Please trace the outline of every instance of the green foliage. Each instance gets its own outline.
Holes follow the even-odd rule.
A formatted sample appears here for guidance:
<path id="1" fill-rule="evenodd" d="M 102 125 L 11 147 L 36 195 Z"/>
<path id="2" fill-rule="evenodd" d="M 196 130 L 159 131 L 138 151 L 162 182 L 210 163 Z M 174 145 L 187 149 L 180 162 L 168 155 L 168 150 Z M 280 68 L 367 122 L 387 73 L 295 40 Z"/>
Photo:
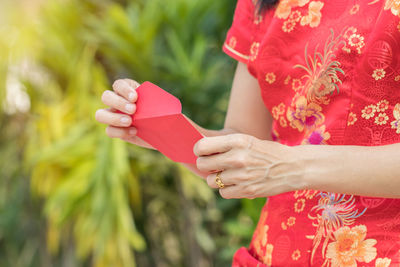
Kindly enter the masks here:
<path id="1" fill-rule="evenodd" d="M 4 49 L 0 54 L 0 93 L 5 96 L 5 81 L 10 72 L 9 63 L 18 66 L 22 59 L 29 63 L 29 71 L 20 73 L 19 77 L 29 95 L 31 103 L 29 114 L 6 115 L 1 113 L 1 127 L 8 128 L 14 123 L 19 127 L 8 135 L 0 137 L 1 149 L 7 148 L 10 154 L 3 153 L 2 157 L 21 158 L 2 171 L 2 183 L 7 188 L 15 188 L 0 204 L 0 228 L 0 242 L 1 266 L 229 266 L 234 250 L 249 243 L 261 207 L 265 200 L 223 200 L 200 179 L 180 165 L 170 161 L 157 152 L 135 147 L 119 140 L 111 140 L 104 134 L 104 127 L 94 121 L 95 110 L 101 107 L 100 96 L 116 78 L 129 77 L 141 82 L 149 80 L 168 90 L 182 100 L 184 113 L 203 126 L 216 129 L 222 126 L 234 67 L 233 61 L 221 52 L 222 43 L 232 19 L 235 0 L 177 0 L 166 3 L 160 0 L 103 1 L 75 0 L 45 1 L 35 24 L 27 20 L 18 22 L 21 32 L 25 32 L 17 58 L 8 58 L 11 54 Z M 11 211 L 11 203 L 22 194 L 15 207 L 21 213 L 26 212 L 30 185 L 34 209 L 29 209 L 27 219 L 47 222 L 28 230 Z M 31 237 L 28 242 L 6 234 L 6 229 L 24 228 L 21 233 Z M 25 262 L 16 262 L 12 257 L 23 254 L 27 246 Z M 11 49 L 4 38 L 0 37 L 0 48 Z M 24 169 L 18 168 L 22 159 Z M 10 177 L 18 177 L 12 183 Z M 44 242 L 48 251 L 43 249 Z"/>

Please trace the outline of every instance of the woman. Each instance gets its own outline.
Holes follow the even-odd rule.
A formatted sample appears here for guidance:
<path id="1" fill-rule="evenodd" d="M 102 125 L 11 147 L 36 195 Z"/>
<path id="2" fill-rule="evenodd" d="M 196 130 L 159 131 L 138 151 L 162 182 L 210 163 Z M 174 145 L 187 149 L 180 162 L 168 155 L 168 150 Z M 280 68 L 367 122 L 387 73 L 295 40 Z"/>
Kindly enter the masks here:
<path id="1" fill-rule="evenodd" d="M 209 186 L 218 189 L 223 198 L 245 198 L 268 197 L 249 248 L 239 248 L 234 257 L 233 266 L 400 266 L 400 115 L 400 2 L 393 0 L 342 0 L 332 1 L 294 0 L 266 1 L 239 0 L 232 25 L 223 48 L 227 54 L 239 61 L 234 78 L 224 130 L 214 131 L 195 126 L 206 136 L 195 145 L 194 152 L 199 157 L 196 165 L 187 167 L 206 178 Z M 106 91 L 102 101 L 112 109 L 98 111 L 96 117 L 98 121 L 109 125 L 107 134 L 144 147 L 151 147 L 135 136 L 135 129 L 130 127 L 131 117 L 114 112 L 118 110 L 130 114 L 134 114 L 137 82 L 130 80 L 117 80 L 113 86 L 114 92 Z"/>

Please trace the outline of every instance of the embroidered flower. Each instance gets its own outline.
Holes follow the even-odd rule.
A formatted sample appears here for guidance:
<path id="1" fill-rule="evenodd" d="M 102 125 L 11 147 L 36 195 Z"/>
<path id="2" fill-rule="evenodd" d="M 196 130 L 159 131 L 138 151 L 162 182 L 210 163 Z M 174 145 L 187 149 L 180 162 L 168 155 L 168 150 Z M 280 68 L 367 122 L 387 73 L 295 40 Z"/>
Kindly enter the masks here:
<path id="1" fill-rule="evenodd" d="M 304 25 L 308 25 L 311 27 L 316 27 L 320 24 L 321 16 L 322 16 L 321 11 L 324 5 L 324 3 L 319 1 L 311 1 L 309 5 L 308 15 L 302 17 L 301 21 L 301 25 L 304 26 Z"/>
<path id="2" fill-rule="evenodd" d="M 355 47 L 359 55 L 360 53 L 361 55 L 361 47 L 362 49 L 365 45 L 364 41 L 364 37 L 359 34 L 354 33 L 350 35 L 348 39 L 348 43 L 351 47 Z"/>
<path id="3" fill-rule="evenodd" d="M 366 225 L 360 225 L 350 228 L 347 226 L 340 228 L 334 232 L 335 241 L 328 245 L 326 254 L 326 258 L 330 260 L 332 267 L 338 267 L 357 266 L 357 262 L 364 262 L 368 263 L 375 259 L 377 255 L 377 251 L 374 245 L 378 242 L 374 239 L 370 239 L 364 240 L 366 236 L 367 230 Z"/>
<path id="4" fill-rule="evenodd" d="M 267 265 L 267 266 L 271 266 L 272 262 L 272 255 L 274 246 L 271 244 L 267 244 L 266 249 L 265 255 L 262 257 L 263 263 Z"/>
<path id="5" fill-rule="evenodd" d="M 264 225 L 263 230 L 262 238 L 261 242 L 262 246 L 264 246 L 265 247 L 267 243 L 268 239 L 268 233 L 269 227 L 268 225 Z"/>
<path id="6" fill-rule="evenodd" d="M 375 262 L 375 267 L 389 267 L 391 262 L 391 259 L 384 257 L 386 258 L 377 258 Z"/>
<path id="7" fill-rule="evenodd" d="M 286 107 L 284 103 L 280 103 L 280 104 L 272 108 L 272 114 L 274 119 L 277 120 L 278 120 L 280 116 L 284 114 L 285 112 Z"/>
<path id="8" fill-rule="evenodd" d="M 288 20 L 284 21 L 284 22 L 282 26 L 282 30 L 285 32 L 291 32 L 294 28 L 296 24 L 296 22 L 295 21 Z"/>
<path id="9" fill-rule="evenodd" d="M 378 102 L 376 106 L 377 110 L 377 112 L 382 112 L 386 111 L 389 107 L 389 102 L 386 100 L 382 100 Z"/>
<path id="10" fill-rule="evenodd" d="M 268 233 L 269 227 L 266 223 L 266 220 L 268 216 L 268 211 L 263 211 L 260 216 L 259 221 L 260 222 L 255 230 L 254 234 L 254 238 L 252 244 L 253 247 L 256 253 L 260 255 L 264 253 L 266 245 L 267 245 L 268 237 Z"/>
<path id="11" fill-rule="evenodd" d="M 323 109 L 319 105 L 315 103 L 311 103 L 307 104 L 307 100 L 304 96 L 300 96 L 294 103 L 295 107 L 289 108 L 287 111 L 287 118 L 292 128 L 296 129 L 301 132 L 305 128 L 312 129 L 321 124 L 326 119 L 321 111 Z"/>
<path id="12" fill-rule="evenodd" d="M 275 11 L 275 16 L 276 16 L 281 19 L 287 19 L 289 16 L 291 12 L 292 8 L 297 7 L 301 7 L 307 4 L 310 0 L 281 0 Z"/>
<path id="13" fill-rule="evenodd" d="M 237 41 L 236 37 L 233 36 L 229 39 L 228 46 L 234 49 L 236 47 Z"/>
<path id="14" fill-rule="evenodd" d="M 353 125 L 355 125 L 353 124 L 357 121 L 357 117 L 355 113 L 351 112 L 350 111 L 348 118 L 347 124 L 348 126 Z"/>
<path id="15" fill-rule="evenodd" d="M 369 118 L 374 117 L 376 110 L 376 106 L 372 104 L 367 106 L 361 111 L 362 113 L 361 117 L 365 118 L 366 119 L 371 119 Z"/>
<path id="16" fill-rule="evenodd" d="M 344 72 L 340 67 L 341 63 L 335 60 L 335 52 L 341 42 L 339 41 L 341 37 L 340 35 L 335 38 L 332 30 L 331 35 L 327 38 L 322 52 L 318 52 L 318 47 L 315 48 L 314 52 L 309 54 L 307 50 L 307 45 L 305 48 L 305 65 L 298 64 L 293 67 L 302 69 L 306 73 L 301 77 L 306 79 L 306 82 L 303 88 L 299 94 L 306 95 L 308 101 L 319 103 L 329 103 L 329 99 L 325 98 L 326 95 L 331 94 L 335 91 L 339 92 L 339 86 L 342 82 L 339 77 L 339 73 L 344 74 Z"/>
<path id="17" fill-rule="evenodd" d="M 379 125 L 383 125 L 386 124 L 389 118 L 386 114 L 387 113 L 380 113 L 376 116 L 378 117 L 375 117 L 375 123 Z"/>
<path id="18" fill-rule="evenodd" d="M 292 82 L 292 89 L 297 92 L 298 91 L 302 89 L 303 87 L 303 85 L 300 79 L 293 79 Z"/>
<path id="19" fill-rule="evenodd" d="M 395 76 L 394 80 L 396 81 L 400 81 L 400 75 L 396 75 L 398 76 Z"/>
<path id="20" fill-rule="evenodd" d="M 305 207 L 305 199 L 298 199 L 294 205 L 294 209 L 296 213 L 299 213 L 303 211 Z"/>
<path id="21" fill-rule="evenodd" d="M 307 190 L 305 195 L 306 199 L 311 199 L 309 200 L 313 199 L 313 197 L 320 191 L 316 190 Z"/>
<path id="22" fill-rule="evenodd" d="M 352 225 L 355 221 L 358 218 L 364 214 L 367 208 L 360 212 L 356 208 L 355 199 L 353 195 L 336 194 L 327 192 L 322 192 L 319 194 L 320 198 L 318 204 L 311 208 L 308 217 L 313 220 L 312 224 L 317 227 L 313 240 L 313 248 L 311 252 L 311 259 L 313 259 L 316 252 L 321 243 L 323 251 L 326 251 L 326 247 L 329 241 L 334 240 L 334 232 L 344 226 Z"/>
<path id="23" fill-rule="evenodd" d="M 292 254 L 292 256 L 291 256 L 294 261 L 297 261 L 301 256 L 300 250 L 296 249 Z"/>
<path id="24" fill-rule="evenodd" d="M 356 14 L 359 10 L 360 9 L 360 5 L 359 4 L 355 4 L 350 10 L 350 14 L 352 15 Z"/>
<path id="25" fill-rule="evenodd" d="M 311 90 L 313 90 L 319 96 L 324 96 L 332 92 L 336 89 L 335 85 L 332 79 L 333 78 L 328 75 L 322 75 L 319 79 L 315 80 L 313 85 L 312 86 Z"/>
<path id="26" fill-rule="evenodd" d="M 359 34 L 353 33 L 348 39 L 349 45 L 353 46 L 354 47 L 361 47 L 365 45 L 364 41 L 364 37 Z"/>
<path id="27" fill-rule="evenodd" d="M 398 0 L 386 0 L 384 8 L 384 10 L 388 10 L 390 9 L 393 15 L 398 16 L 400 15 L 400 1 Z"/>
<path id="28" fill-rule="evenodd" d="M 267 72 L 265 79 L 269 84 L 270 84 L 274 83 L 276 79 L 276 75 L 272 72 L 268 73 Z"/>
<path id="29" fill-rule="evenodd" d="M 349 45 L 358 47 L 363 46 L 364 46 L 364 37 L 356 33 L 352 33 L 354 34 L 350 35 L 349 40 Z"/>
<path id="30" fill-rule="evenodd" d="M 395 120 L 391 122 L 391 128 L 396 130 L 396 133 L 399 134 L 400 134 L 400 120 Z"/>
<path id="31" fill-rule="evenodd" d="M 303 145 L 326 145 L 327 143 L 326 141 L 330 139 L 330 135 L 329 132 L 325 132 L 325 125 L 324 125 L 310 133 L 308 137 L 304 138 L 304 139 L 302 142 Z"/>
<path id="32" fill-rule="evenodd" d="M 302 196 L 306 193 L 306 190 L 297 190 L 294 192 L 294 196 L 296 199 Z"/>
<path id="33" fill-rule="evenodd" d="M 296 22 L 299 22 L 301 18 L 301 12 L 297 10 L 295 11 L 293 11 L 290 15 L 289 20 Z"/>
<path id="34" fill-rule="evenodd" d="M 250 61 L 254 61 L 256 58 L 258 54 L 259 46 L 260 44 L 258 42 L 254 42 L 251 46 L 250 51 Z"/>
<path id="35" fill-rule="evenodd" d="M 399 134 L 400 134 L 400 104 L 396 104 L 393 110 L 393 115 L 395 119 L 395 120 L 391 122 L 391 128 L 396 130 L 396 133 Z"/>
<path id="36" fill-rule="evenodd" d="M 375 80 L 379 80 L 385 77 L 386 72 L 385 70 L 381 68 L 382 69 L 375 69 L 372 75 L 372 76 Z"/>
<path id="37" fill-rule="evenodd" d="M 343 37 L 348 39 L 351 35 L 356 33 L 357 31 L 357 29 L 355 27 L 351 26 L 349 27 L 345 30 L 345 31 L 343 35 Z"/>
<path id="38" fill-rule="evenodd" d="M 287 119 L 286 121 L 285 117 L 281 116 L 283 117 L 280 117 L 279 122 L 281 127 L 285 127 L 283 128 L 287 127 Z"/>
<path id="39" fill-rule="evenodd" d="M 287 221 L 287 225 L 290 226 L 290 227 L 294 225 L 296 221 L 296 218 L 294 217 L 289 217 Z"/>
<path id="40" fill-rule="evenodd" d="M 283 222 L 281 223 L 281 227 L 283 230 L 287 230 L 287 226 L 285 222 Z"/>

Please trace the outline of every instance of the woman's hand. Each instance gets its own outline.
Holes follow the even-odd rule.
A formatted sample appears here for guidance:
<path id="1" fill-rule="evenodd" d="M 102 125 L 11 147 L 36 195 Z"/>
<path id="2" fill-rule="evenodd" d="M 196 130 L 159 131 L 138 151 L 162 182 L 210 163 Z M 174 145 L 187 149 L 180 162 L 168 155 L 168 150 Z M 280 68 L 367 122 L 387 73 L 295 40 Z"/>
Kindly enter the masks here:
<path id="1" fill-rule="evenodd" d="M 140 84 L 134 80 L 126 79 L 121 79 L 115 81 L 112 87 L 113 91 L 108 90 L 103 93 L 102 98 L 102 102 L 111 108 L 97 110 L 95 116 L 96 120 L 107 125 L 106 132 L 109 137 L 114 138 L 119 138 L 125 141 L 147 148 L 153 148 L 151 145 L 136 136 L 137 130 L 131 126 L 132 122 L 131 116 L 128 116 L 134 114 L 136 110 L 136 102 L 138 97 L 136 89 Z M 117 113 L 119 111 L 126 114 Z"/>
<path id="2" fill-rule="evenodd" d="M 221 171 L 220 177 L 225 187 L 220 189 L 220 193 L 223 198 L 249 198 L 266 197 L 282 193 L 301 189 L 305 189 L 304 174 L 304 167 L 297 155 L 295 148 L 282 145 L 278 143 L 268 141 L 264 141 L 248 135 L 240 134 L 233 134 L 229 135 L 204 138 L 197 142 L 194 148 L 194 153 L 199 157 L 197 160 L 197 168 L 201 171 L 210 173 L 207 178 L 208 185 L 214 188 L 218 188 L 215 180 L 216 176 L 216 172 Z"/>

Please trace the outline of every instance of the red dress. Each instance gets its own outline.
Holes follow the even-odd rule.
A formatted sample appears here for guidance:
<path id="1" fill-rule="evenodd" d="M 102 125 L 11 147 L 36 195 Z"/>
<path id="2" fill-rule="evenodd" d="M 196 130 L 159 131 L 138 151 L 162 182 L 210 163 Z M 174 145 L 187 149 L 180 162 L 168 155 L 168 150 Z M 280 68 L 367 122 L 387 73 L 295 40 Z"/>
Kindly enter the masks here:
<path id="1" fill-rule="evenodd" d="M 239 0 L 237 6 L 233 23 L 228 33 L 223 49 L 227 54 L 248 65 L 249 72 L 258 79 L 264 103 L 274 117 L 273 136 L 280 143 L 290 145 L 312 144 L 317 145 L 350 145 L 375 146 L 400 142 L 400 0 L 337 0 L 333 1 L 281 0 L 277 7 L 258 15 L 252 0 Z M 400 199 L 377 198 L 338 194 L 308 190 L 303 190 L 270 197 L 263 209 L 250 246 L 236 251 L 232 266 L 400 266 Z"/>

